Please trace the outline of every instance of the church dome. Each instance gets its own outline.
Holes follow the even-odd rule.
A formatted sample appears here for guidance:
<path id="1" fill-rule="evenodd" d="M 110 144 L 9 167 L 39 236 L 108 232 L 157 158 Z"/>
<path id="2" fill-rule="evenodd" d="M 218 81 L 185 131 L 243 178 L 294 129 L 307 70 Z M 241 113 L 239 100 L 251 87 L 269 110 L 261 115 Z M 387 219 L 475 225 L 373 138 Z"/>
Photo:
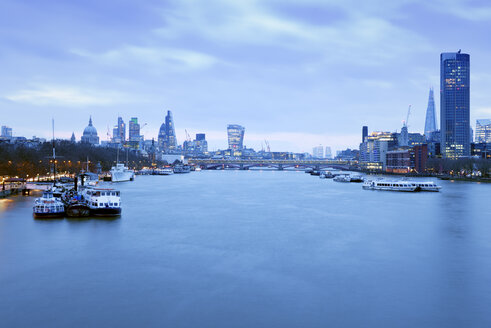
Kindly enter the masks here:
<path id="1" fill-rule="evenodd" d="M 89 121 L 89 125 L 84 129 L 83 135 L 86 136 L 97 136 L 97 132 L 96 128 L 92 125 L 92 121 L 90 117 Z"/>

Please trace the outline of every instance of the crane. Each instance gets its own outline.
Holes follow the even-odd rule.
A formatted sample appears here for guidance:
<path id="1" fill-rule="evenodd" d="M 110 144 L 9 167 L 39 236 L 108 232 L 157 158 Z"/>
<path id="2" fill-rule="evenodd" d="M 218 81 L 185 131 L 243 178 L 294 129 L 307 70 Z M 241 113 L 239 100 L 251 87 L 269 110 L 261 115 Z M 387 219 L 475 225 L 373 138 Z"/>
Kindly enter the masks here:
<path id="1" fill-rule="evenodd" d="M 408 127 L 408 122 L 410 114 L 411 109 L 411 105 L 410 104 L 408 108 L 406 120 L 403 125 L 407 127 Z"/>

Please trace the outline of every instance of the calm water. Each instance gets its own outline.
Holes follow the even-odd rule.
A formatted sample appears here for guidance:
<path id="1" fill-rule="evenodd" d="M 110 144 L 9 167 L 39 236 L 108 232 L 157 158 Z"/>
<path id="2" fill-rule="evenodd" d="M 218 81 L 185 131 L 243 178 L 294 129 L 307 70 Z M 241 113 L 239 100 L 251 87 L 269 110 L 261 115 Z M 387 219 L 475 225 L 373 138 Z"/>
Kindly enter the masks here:
<path id="1" fill-rule="evenodd" d="M 34 220 L 31 213 L 34 198 L 20 196 L 0 201 L 0 327 L 30 327 L 39 326 L 62 327 L 220 327 L 491 327 L 491 185 L 439 181 L 443 188 L 441 193 L 402 193 L 363 191 L 360 184 L 345 184 L 310 176 L 301 172 L 251 171 L 203 171 L 185 175 L 137 177 L 135 182 L 119 184 L 124 204 L 122 217 L 114 220 L 90 219 Z"/>

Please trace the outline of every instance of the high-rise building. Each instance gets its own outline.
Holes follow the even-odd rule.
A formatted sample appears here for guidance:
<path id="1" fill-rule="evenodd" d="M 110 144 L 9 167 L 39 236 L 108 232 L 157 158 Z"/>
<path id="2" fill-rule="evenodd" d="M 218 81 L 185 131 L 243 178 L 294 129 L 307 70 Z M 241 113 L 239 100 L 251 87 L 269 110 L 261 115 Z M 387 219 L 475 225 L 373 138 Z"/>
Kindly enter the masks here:
<path id="1" fill-rule="evenodd" d="M 95 144 L 99 144 L 99 137 L 98 137 L 96 128 L 93 126 L 91 116 L 89 120 L 89 125 L 84 129 L 83 134 L 81 138 L 81 142 L 83 143 L 87 143 L 95 145 Z"/>
<path id="2" fill-rule="evenodd" d="M 363 126 L 362 129 L 362 142 L 363 142 L 367 141 L 365 140 L 368 135 L 368 126 Z"/>
<path id="3" fill-rule="evenodd" d="M 138 122 L 138 118 L 134 117 L 130 119 L 129 124 L 129 141 L 139 141 L 141 140 L 140 131 L 140 125 Z"/>
<path id="4" fill-rule="evenodd" d="M 333 158 L 332 157 L 331 147 L 327 146 L 325 148 L 325 155 L 324 153 L 325 158 L 329 159 Z"/>
<path id="5" fill-rule="evenodd" d="M 431 133 L 437 130 L 436 125 L 436 117 L 435 110 L 434 93 L 433 88 L 430 88 L 429 94 L 428 103 L 426 114 L 425 127 L 424 133 L 427 139 L 431 138 Z"/>
<path id="6" fill-rule="evenodd" d="M 459 51 L 455 53 L 441 53 L 440 100 L 440 105 L 441 152 L 444 158 L 457 158 L 470 155 L 470 56 Z"/>
<path id="7" fill-rule="evenodd" d="M 177 149 L 177 142 L 174 125 L 172 113 L 171 111 L 167 111 L 167 114 L 165 118 L 165 122 L 161 126 L 159 131 L 158 140 L 158 145 L 160 150 L 166 152 L 173 151 Z"/>
<path id="8" fill-rule="evenodd" d="M 245 130 L 245 128 L 239 125 L 233 124 L 231 124 L 227 126 L 228 141 L 229 149 L 236 150 L 242 150 L 243 148 L 243 142 Z"/>
<path id="9" fill-rule="evenodd" d="M 476 124 L 475 139 L 476 143 L 491 143 L 491 119 L 478 119 L 480 120 L 476 120 Z"/>
<path id="10" fill-rule="evenodd" d="M 12 128 L 11 128 L 7 126 L 2 126 L 1 128 L 1 132 L 0 137 L 7 139 L 8 139 L 12 138 Z"/>
<path id="11" fill-rule="evenodd" d="M 320 145 L 313 148 L 313 157 L 317 159 L 321 159 L 324 158 L 324 149 L 322 145 Z"/>
<path id="12" fill-rule="evenodd" d="M 196 148 L 197 152 L 203 153 L 208 152 L 208 146 L 205 134 L 203 133 L 198 133 L 200 134 L 196 134 L 196 141 L 195 139 Z"/>
<path id="13" fill-rule="evenodd" d="M 113 142 L 116 143 L 124 143 L 126 139 L 126 125 L 123 120 L 122 117 L 118 117 L 118 120 L 117 125 L 114 126 L 113 131 Z"/>

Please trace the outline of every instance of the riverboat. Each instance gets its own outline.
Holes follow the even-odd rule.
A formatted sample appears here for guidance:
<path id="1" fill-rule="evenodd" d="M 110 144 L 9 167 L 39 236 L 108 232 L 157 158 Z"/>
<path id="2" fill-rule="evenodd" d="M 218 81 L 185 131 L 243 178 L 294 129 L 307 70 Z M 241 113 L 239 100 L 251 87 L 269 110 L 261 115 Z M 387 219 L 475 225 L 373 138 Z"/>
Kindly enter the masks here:
<path id="1" fill-rule="evenodd" d="M 341 174 L 343 175 L 338 175 L 333 178 L 333 181 L 340 182 L 351 182 L 351 178 L 349 174 Z"/>
<path id="2" fill-rule="evenodd" d="M 120 191 L 116 190 L 112 188 L 106 188 L 96 187 L 94 188 L 86 188 L 82 190 L 81 194 L 86 203 L 90 210 L 90 215 L 99 216 L 117 216 L 121 214 L 121 206 Z"/>
<path id="3" fill-rule="evenodd" d="M 37 198 L 34 205 L 33 209 L 33 213 L 34 217 L 39 218 L 50 218 L 63 217 L 65 213 L 65 207 L 62 201 L 58 198 L 54 197 L 53 193 L 50 189 L 49 191 L 44 191 L 42 197 Z"/>
<path id="4" fill-rule="evenodd" d="M 155 175 L 170 175 L 174 174 L 174 170 L 171 168 L 161 168 L 159 169 L 155 169 L 154 172 Z"/>
<path id="5" fill-rule="evenodd" d="M 177 174 L 188 173 L 190 173 L 190 166 L 188 165 L 183 165 L 179 164 L 174 166 L 173 172 Z"/>
<path id="6" fill-rule="evenodd" d="M 125 165 L 121 163 L 117 163 L 116 166 L 113 166 L 110 171 L 111 176 L 111 180 L 112 182 L 116 182 L 133 181 L 134 179 L 134 171 L 130 169 L 128 169 Z"/>
<path id="7" fill-rule="evenodd" d="M 442 187 L 438 185 L 431 181 L 412 181 L 408 180 L 407 182 L 414 186 L 418 187 L 420 190 L 420 191 L 439 192 Z"/>
<path id="8" fill-rule="evenodd" d="M 319 177 L 322 179 L 327 179 L 332 178 L 334 177 L 330 171 L 322 171 Z"/>
<path id="9" fill-rule="evenodd" d="M 362 185 L 363 189 L 370 190 L 391 191 L 414 192 L 422 190 L 417 186 L 407 181 L 385 180 L 377 180 L 375 181 L 367 181 Z"/>

